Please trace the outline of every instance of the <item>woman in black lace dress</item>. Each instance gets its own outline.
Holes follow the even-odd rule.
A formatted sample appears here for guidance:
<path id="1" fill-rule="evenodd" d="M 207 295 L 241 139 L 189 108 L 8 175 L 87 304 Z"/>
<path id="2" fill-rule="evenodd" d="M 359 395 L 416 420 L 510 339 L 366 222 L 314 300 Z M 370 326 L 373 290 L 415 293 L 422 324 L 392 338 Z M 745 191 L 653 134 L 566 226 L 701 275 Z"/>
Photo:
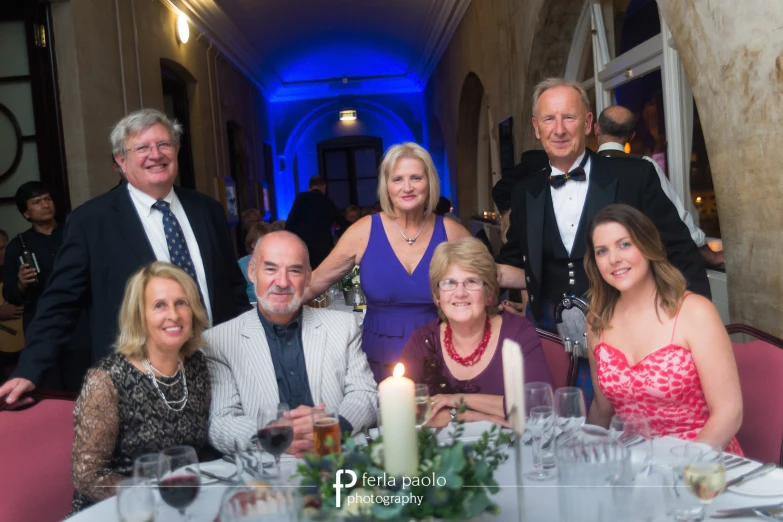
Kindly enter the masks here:
<path id="1" fill-rule="evenodd" d="M 134 459 L 145 453 L 157 452 L 176 445 L 190 445 L 198 450 L 206 445 L 210 400 L 210 387 L 205 359 L 199 349 L 203 344 L 202 333 L 208 322 L 195 282 L 186 272 L 168 263 L 156 262 L 141 269 L 128 280 L 120 314 L 119 333 L 115 353 L 105 358 L 89 371 L 75 409 L 75 437 L 73 451 L 74 509 L 78 511 L 91 504 L 114 495 L 116 484 L 132 473 Z"/>

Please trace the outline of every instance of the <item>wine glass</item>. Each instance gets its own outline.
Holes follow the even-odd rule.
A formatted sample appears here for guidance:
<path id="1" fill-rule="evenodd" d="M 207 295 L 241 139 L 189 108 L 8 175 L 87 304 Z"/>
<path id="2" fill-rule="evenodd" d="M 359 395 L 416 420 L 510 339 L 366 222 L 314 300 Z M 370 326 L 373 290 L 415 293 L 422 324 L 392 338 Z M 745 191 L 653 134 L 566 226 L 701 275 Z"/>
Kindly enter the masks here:
<path id="1" fill-rule="evenodd" d="M 271 403 L 261 406 L 257 419 L 259 451 L 265 451 L 275 457 L 276 473 L 280 477 L 280 456 L 287 451 L 293 440 L 293 422 L 290 417 L 288 404 L 282 403 L 276 404 Z"/>
<path id="2" fill-rule="evenodd" d="M 136 478 L 142 479 L 150 484 L 157 484 L 158 474 L 159 453 L 148 453 L 136 458 L 133 465 L 133 477 Z"/>
<path id="3" fill-rule="evenodd" d="M 709 446 L 708 450 L 700 452 L 684 465 L 682 474 L 684 483 L 689 492 L 701 501 L 703 510 L 716 497 L 723 492 L 726 482 L 726 473 L 724 465 L 722 446 Z M 698 445 L 704 448 L 704 443 Z"/>
<path id="4" fill-rule="evenodd" d="M 424 384 L 415 384 L 415 395 L 416 417 L 415 423 L 418 430 L 430 419 L 432 404 L 430 400 L 428 385 Z"/>
<path id="5" fill-rule="evenodd" d="M 538 407 L 547 407 L 553 410 L 553 394 L 550 384 L 542 382 L 531 382 L 524 385 L 525 399 L 525 406 L 528 419 L 533 408 Z M 554 429 L 547 432 L 538 447 L 534 446 L 533 450 L 534 466 L 538 466 L 542 468 L 551 469 L 555 469 L 555 463 L 553 447 Z M 532 436 L 532 430 L 529 430 Z"/>
<path id="6" fill-rule="evenodd" d="M 118 483 L 117 488 L 117 509 L 120 522 L 153 522 L 155 518 L 155 499 L 145 477 L 132 477 L 125 479 Z"/>
<path id="7" fill-rule="evenodd" d="M 700 502 L 689 494 L 685 494 L 684 490 L 686 488 L 683 482 L 683 468 L 693 461 L 701 457 L 705 450 L 710 450 L 708 445 L 697 443 L 688 443 L 671 448 L 670 451 L 672 466 L 672 474 L 674 479 L 673 490 L 673 494 L 670 498 L 671 510 L 671 514 L 676 521 L 698 521 L 704 519 L 704 509 Z"/>
<path id="8" fill-rule="evenodd" d="M 539 481 L 547 480 L 557 477 L 554 468 L 546 469 L 543 463 L 543 459 L 542 442 L 551 439 L 554 429 L 554 425 L 555 419 L 553 410 L 551 406 L 537 406 L 530 409 L 527 425 L 533 437 L 533 443 L 534 469 L 526 473 L 524 477 Z"/>
<path id="9" fill-rule="evenodd" d="M 585 422 L 586 418 L 586 408 L 583 393 L 580 388 L 572 387 L 563 387 L 556 390 L 554 396 L 554 409 L 557 420 L 557 426 L 566 437 L 570 437 L 578 431 Z"/>
<path id="10" fill-rule="evenodd" d="M 650 427 L 647 419 L 642 417 L 615 415 L 611 418 L 610 429 L 610 434 L 631 449 L 631 470 L 635 476 L 643 473 L 649 470 L 652 459 L 652 439 Z"/>
<path id="11" fill-rule="evenodd" d="M 186 521 L 186 509 L 196 498 L 200 489 L 200 477 L 198 459 L 194 448 L 187 446 L 176 446 L 162 451 L 159 455 L 159 462 L 158 473 L 159 481 L 158 486 L 161 497 L 166 504 L 178 510 L 182 519 Z"/>

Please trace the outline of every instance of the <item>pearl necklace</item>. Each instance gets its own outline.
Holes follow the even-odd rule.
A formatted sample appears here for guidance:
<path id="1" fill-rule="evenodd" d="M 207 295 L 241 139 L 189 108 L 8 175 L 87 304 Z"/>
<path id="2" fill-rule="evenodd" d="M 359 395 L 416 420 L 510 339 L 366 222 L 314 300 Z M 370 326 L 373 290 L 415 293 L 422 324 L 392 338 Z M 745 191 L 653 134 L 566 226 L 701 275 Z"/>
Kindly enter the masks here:
<path id="1" fill-rule="evenodd" d="M 183 364 L 181 359 L 178 360 L 178 370 L 171 376 L 167 376 L 153 366 L 147 357 L 142 362 L 152 383 L 158 394 L 167 406 L 169 410 L 176 411 L 182 411 L 186 405 L 188 398 L 188 389 Z M 178 400 L 169 400 L 159 386 L 162 385 L 166 387 L 170 387 L 181 382 L 183 383 L 184 393 L 182 398 Z M 176 380 L 170 383 L 163 382 L 156 377 L 153 370 L 162 376 L 168 378 L 179 376 Z"/>
<path id="2" fill-rule="evenodd" d="M 413 245 L 413 244 L 420 235 L 426 225 L 426 217 L 424 223 L 422 226 L 420 230 L 416 236 L 412 238 L 407 237 L 405 234 L 400 228 L 397 223 L 398 222 L 395 218 L 394 223 L 397 229 L 402 236 L 408 243 L 409 245 Z"/>

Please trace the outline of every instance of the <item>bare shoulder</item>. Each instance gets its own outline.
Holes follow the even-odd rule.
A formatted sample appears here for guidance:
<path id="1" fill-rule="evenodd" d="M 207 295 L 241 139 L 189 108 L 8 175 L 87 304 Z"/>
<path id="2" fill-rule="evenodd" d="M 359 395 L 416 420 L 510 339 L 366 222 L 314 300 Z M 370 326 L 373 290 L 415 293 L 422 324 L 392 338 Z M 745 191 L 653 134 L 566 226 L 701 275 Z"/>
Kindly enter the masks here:
<path id="1" fill-rule="evenodd" d="M 467 229 L 462 225 L 453 220 L 454 219 L 444 218 L 443 221 L 447 236 L 449 241 L 455 241 L 460 239 L 464 237 L 470 237 L 471 235 Z"/>
<path id="2" fill-rule="evenodd" d="M 680 310 L 680 317 L 689 321 L 698 323 L 700 321 L 711 321 L 716 320 L 720 321 L 719 315 L 713 303 L 705 297 L 698 294 L 689 294 L 682 302 Z"/>

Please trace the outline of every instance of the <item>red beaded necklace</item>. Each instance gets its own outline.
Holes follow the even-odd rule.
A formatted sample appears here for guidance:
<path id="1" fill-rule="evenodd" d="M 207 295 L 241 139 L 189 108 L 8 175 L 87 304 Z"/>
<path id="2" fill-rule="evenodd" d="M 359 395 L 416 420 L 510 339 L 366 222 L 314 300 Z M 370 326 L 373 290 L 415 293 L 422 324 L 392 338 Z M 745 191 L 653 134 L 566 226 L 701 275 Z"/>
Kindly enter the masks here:
<path id="1" fill-rule="evenodd" d="M 476 350 L 469 355 L 463 358 L 455 350 L 452 339 L 452 330 L 449 323 L 446 324 L 444 335 L 444 345 L 449 356 L 458 363 L 464 366 L 472 366 L 479 362 L 486 349 L 491 336 L 491 325 L 489 316 L 487 316 L 484 328 L 484 335 Z"/>

